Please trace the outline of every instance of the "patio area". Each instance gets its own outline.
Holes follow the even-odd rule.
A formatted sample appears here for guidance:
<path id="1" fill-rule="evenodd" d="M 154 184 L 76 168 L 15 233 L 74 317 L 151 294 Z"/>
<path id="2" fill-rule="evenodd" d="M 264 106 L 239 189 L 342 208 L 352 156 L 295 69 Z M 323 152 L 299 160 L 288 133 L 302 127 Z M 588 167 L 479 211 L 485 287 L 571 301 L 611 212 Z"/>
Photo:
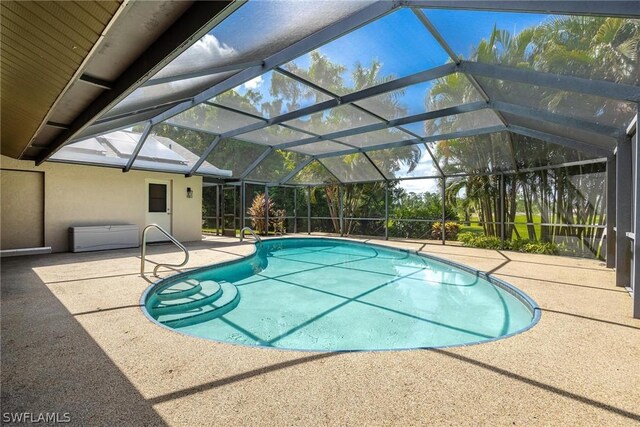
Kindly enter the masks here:
<path id="1" fill-rule="evenodd" d="M 541 321 L 531 330 L 510 338 L 472 346 L 428 350 L 338 353 L 312 353 L 237 346 L 190 337 L 153 324 L 143 314 L 138 301 L 149 283 L 139 276 L 139 249 L 84 253 L 69 253 L 2 259 L 2 412 L 68 412 L 74 425 L 286 425 L 335 424 L 378 425 L 387 424 L 478 425 L 634 425 L 639 421 L 640 381 L 640 323 L 631 316 L 632 299 L 624 288 L 615 286 L 615 275 L 602 261 L 440 245 L 434 241 L 379 241 L 375 243 L 417 250 L 445 258 L 488 272 L 518 287 L 534 299 L 543 311 Z M 204 241 L 187 245 L 191 255 L 189 268 L 235 259 L 251 254 L 255 245 L 232 238 L 208 237 Z M 181 254 L 171 245 L 149 247 L 150 261 L 180 261 Z"/>
<path id="2" fill-rule="evenodd" d="M 32 1 L 1 1 L 2 113 L 0 160 L 1 424 L 46 423 L 119 426 L 506 425 L 640 425 L 640 254 L 640 151 L 637 128 L 640 97 L 640 1 L 224 0 L 136 0 Z M 383 248 L 379 245 L 418 252 L 446 262 Z M 153 288 L 155 266 L 161 279 L 186 272 Z M 223 268 L 192 270 L 240 259 Z"/>

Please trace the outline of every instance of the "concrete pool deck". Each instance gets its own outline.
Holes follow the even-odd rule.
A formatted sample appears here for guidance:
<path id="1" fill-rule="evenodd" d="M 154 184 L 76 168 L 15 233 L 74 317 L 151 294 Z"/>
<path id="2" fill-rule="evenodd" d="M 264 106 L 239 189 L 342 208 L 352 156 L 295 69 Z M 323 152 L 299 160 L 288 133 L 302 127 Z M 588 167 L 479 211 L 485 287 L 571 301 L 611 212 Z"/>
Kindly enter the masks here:
<path id="1" fill-rule="evenodd" d="M 139 276 L 140 255 L 137 249 L 74 254 L 68 253 L 1 259 L 2 413 L 68 413 L 74 425 L 370 425 L 638 425 L 640 413 L 640 321 L 631 318 L 631 299 L 625 289 L 614 286 L 614 273 L 598 261 L 439 245 L 433 242 L 373 241 L 391 246 L 420 250 L 494 274 L 529 294 L 543 310 L 539 324 L 521 335 L 478 345 L 443 349 L 352 353 L 311 353 L 236 346 L 186 336 L 152 324 L 142 313 L 138 301 L 149 283 Z M 205 241 L 187 245 L 192 256 L 187 268 L 235 259 L 253 253 L 254 244 L 224 237 L 208 237 Z M 181 253 L 171 245 L 150 246 L 149 259 L 156 262 L 181 262 Z"/>

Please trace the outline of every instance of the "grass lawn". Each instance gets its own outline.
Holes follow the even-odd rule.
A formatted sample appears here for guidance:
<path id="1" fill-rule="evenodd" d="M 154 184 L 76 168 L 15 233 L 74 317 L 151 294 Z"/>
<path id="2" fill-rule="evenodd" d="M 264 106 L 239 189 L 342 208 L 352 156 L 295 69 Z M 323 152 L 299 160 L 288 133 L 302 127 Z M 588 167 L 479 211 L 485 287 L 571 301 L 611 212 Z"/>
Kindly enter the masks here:
<path id="1" fill-rule="evenodd" d="M 214 227 L 203 227 L 202 230 L 203 233 L 215 234 L 216 232 L 216 228 Z M 276 233 L 271 230 L 270 230 L 268 234 L 269 235 L 280 235 L 280 233 Z M 236 236 L 239 237 L 240 229 L 236 228 L 235 233 Z M 218 229 L 219 234 L 222 235 L 223 229 Z M 245 237 L 246 237 L 250 234 L 247 232 L 245 232 Z"/>
<path id="2" fill-rule="evenodd" d="M 516 214 L 515 219 L 515 227 L 521 239 L 529 239 L 526 222 L 526 214 Z M 476 221 L 478 221 L 477 217 L 472 217 L 471 221 L 471 225 L 467 226 L 465 225 L 461 225 L 460 230 L 461 234 L 467 232 L 482 235 L 484 232 L 482 226 Z M 541 216 L 539 215 L 533 215 L 533 219 L 536 236 L 539 237 L 541 232 Z M 216 228 L 203 227 L 202 230 L 205 233 L 216 233 Z M 239 229 L 236 230 L 236 235 L 239 235 Z M 268 234 L 272 235 L 274 234 L 271 230 Z M 220 228 L 220 234 L 222 231 Z"/>
<path id="3" fill-rule="evenodd" d="M 522 214 L 517 214 L 515 218 L 515 227 L 519 234 L 521 238 L 525 239 L 529 238 L 526 222 L 526 215 Z M 460 232 L 468 232 L 476 234 L 483 234 L 483 227 L 476 222 L 477 218 L 472 219 L 471 225 L 467 226 L 462 224 Z M 540 222 L 541 224 L 541 219 L 540 215 L 534 215 L 533 219 L 536 236 L 540 236 L 541 229 Z"/>
<path id="4" fill-rule="evenodd" d="M 516 215 L 516 228 L 521 238 L 528 238 L 527 226 L 523 223 L 526 222 L 526 217 L 523 213 L 522 215 Z M 468 232 L 476 234 L 483 234 L 483 227 L 477 223 L 477 218 L 473 218 L 470 226 L 461 225 L 461 232 Z M 537 237 L 540 235 L 540 215 L 534 215 L 535 228 Z M 201 232 L 215 234 L 216 230 L 215 227 L 203 227 Z M 236 235 L 239 236 L 239 229 L 236 229 Z M 268 234 L 272 235 L 274 234 L 271 230 Z M 219 229 L 220 235 L 223 229 Z"/>

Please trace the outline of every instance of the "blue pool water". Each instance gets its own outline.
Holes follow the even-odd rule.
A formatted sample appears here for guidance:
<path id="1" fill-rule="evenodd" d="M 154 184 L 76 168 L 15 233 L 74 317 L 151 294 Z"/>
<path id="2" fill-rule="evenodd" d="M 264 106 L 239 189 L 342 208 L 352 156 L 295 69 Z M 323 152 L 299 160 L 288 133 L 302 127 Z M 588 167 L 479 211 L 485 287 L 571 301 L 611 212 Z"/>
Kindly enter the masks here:
<path id="1" fill-rule="evenodd" d="M 526 296 L 508 285 L 461 268 L 429 257 L 384 247 L 324 238 L 287 238 L 266 240 L 252 256 L 236 261 L 193 271 L 158 282 L 143 297 L 147 313 L 159 323 L 187 334 L 230 343 L 302 350 L 334 351 L 339 350 L 379 350 L 451 346 L 487 341 L 522 331 L 535 323 L 535 303 Z"/>

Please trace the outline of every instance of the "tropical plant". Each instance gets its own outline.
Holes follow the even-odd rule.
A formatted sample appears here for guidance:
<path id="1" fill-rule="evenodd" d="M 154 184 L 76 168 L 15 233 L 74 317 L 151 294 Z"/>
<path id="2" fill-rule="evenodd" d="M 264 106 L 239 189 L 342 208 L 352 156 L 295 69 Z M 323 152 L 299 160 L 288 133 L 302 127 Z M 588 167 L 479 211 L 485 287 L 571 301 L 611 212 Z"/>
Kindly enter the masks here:
<path id="1" fill-rule="evenodd" d="M 326 201 L 334 232 L 340 233 L 339 210 L 341 205 L 340 194 L 344 211 L 344 232 L 349 235 L 355 228 L 362 229 L 362 223 L 354 219 L 363 209 L 367 200 L 373 198 L 384 201 L 384 187 L 381 183 L 368 186 L 347 186 L 340 192 L 337 179 L 325 167 L 322 163 L 316 161 L 307 166 L 297 175 L 300 182 L 319 184 L 335 184 L 321 187 L 313 187 L 311 197 L 313 201 L 317 200 L 316 191 L 324 192 L 322 199 Z M 308 69 L 301 69 L 294 65 L 288 65 L 290 71 L 303 76 L 334 93 L 341 95 L 353 91 L 376 85 L 394 79 L 393 75 L 381 76 L 382 64 L 375 59 L 368 68 L 359 63 L 355 64 L 351 78 L 353 85 L 348 88 L 343 77 L 346 67 L 331 62 L 329 58 L 316 51 L 309 54 L 310 64 Z M 310 131 L 324 134 L 332 131 L 363 126 L 364 113 L 355 108 L 335 108 L 324 114 L 312 115 L 307 121 L 296 125 Z M 382 153 L 372 152 L 370 158 L 384 171 L 391 174 L 405 164 L 411 172 L 420 159 L 420 150 L 416 147 L 403 147 L 395 150 L 386 150 Z M 336 165 L 347 182 L 358 180 L 358 174 L 362 167 L 371 167 L 368 160 L 359 154 L 342 156 Z M 381 97 L 378 105 L 393 117 L 405 114 L 406 110 L 398 102 L 398 96 L 401 92 Z M 373 145 L 377 143 L 369 135 L 358 135 L 362 146 Z M 281 91 L 291 92 L 291 90 L 272 86 L 273 93 L 277 95 Z"/>
<path id="2" fill-rule="evenodd" d="M 392 190 L 392 203 L 390 207 L 390 213 L 389 234 L 395 237 L 429 239 L 435 238 L 433 232 L 433 227 L 442 220 L 442 201 L 440 195 L 427 192 L 421 193 L 408 193 L 403 189 L 399 187 Z M 445 204 L 445 218 L 456 220 L 457 216 L 451 205 Z"/>
<path id="3" fill-rule="evenodd" d="M 268 211 L 270 217 L 276 215 L 275 210 L 270 198 L 265 197 L 265 193 L 257 193 L 253 199 L 251 205 L 246 213 L 250 216 L 252 227 L 257 233 L 262 234 L 268 233 L 267 213 Z"/>
<path id="4" fill-rule="evenodd" d="M 270 217 L 270 223 L 273 228 L 274 233 L 282 235 L 286 233 L 285 225 L 286 215 L 286 211 L 283 209 L 276 209 L 273 213 L 273 217 Z"/>
<path id="5" fill-rule="evenodd" d="M 638 85 L 640 81 L 639 63 L 640 21 L 627 19 L 583 17 L 558 17 L 515 34 L 497 27 L 472 50 L 471 60 L 548 72 Z M 574 254 L 597 254 L 604 220 L 604 182 L 601 164 L 557 169 L 544 169 L 517 175 L 504 175 L 504 201 L 506 239 L 520 238 L 519 231 L 514 225 L 518 204 L 524 212 L 527 223 L 527 237 L 532 242 L 562 242 L 558 250 L 567 251 L 565 244 L 578 241 Z M 446 195 L 450 203 L 458 202 L 461 212 L 475 211 L 486 235 L 496 236 L 498 230 L 490 223 L 498 221 L 500 191 L 495 179 L 485 176 L 506 169 L 523 169 L 581 160 L 588 157 L 568 148 L 509 133 L 501 133 L 487 137 L 459 138 L 435 143 L 434 153 L 446 174 L 469 173 L 466 177 L 449 178 Z M 490 95 L 561 114 L 596 119 L 605 123 L 621 124 L 631 116 L 635 107 L 627 103 L 586 95 L 486 78 L 480 82 Z M 454 104 L 464 104 L 474 99 L 474 87 L 458 74 L 439 79 L 426 102 L 430 108 L 442 108 Z M 478 123 L 468 123 L 469 117 L 458 115 L 426 123 L 425 131 L 433 134 L 451 132 L 464 127 L 478 127 Z M 541 226 L 534 225 L 538 216 Z"/>
<path id="6" fill-rule="evenodd" d="M 460 231 L 460 226 L 457 222 L 447 221 L 444 228 L 445 230 L 445 240 L 456 240 L 458 235 Z M 442 222 L 438 221 L 432 225 L 431 236 L 434 239 L 442 239 Z"/>
<path id="7" fill-rule="evenodd" d="M 526 239 L 520 239 L 508 240 L 503 242 L 498 238 L 494 236 L 484 236 L 471 233 L 462 233 L 458 235 L 458 239 L 465 247 L 469 247 L 498 250 L 499 249 L 511 250 L 521 252 L 541 254 L 552 255 L 557 255 L 563 253 L 563 249 L 561 245 L 549 242 L 537 242 Z"/>

